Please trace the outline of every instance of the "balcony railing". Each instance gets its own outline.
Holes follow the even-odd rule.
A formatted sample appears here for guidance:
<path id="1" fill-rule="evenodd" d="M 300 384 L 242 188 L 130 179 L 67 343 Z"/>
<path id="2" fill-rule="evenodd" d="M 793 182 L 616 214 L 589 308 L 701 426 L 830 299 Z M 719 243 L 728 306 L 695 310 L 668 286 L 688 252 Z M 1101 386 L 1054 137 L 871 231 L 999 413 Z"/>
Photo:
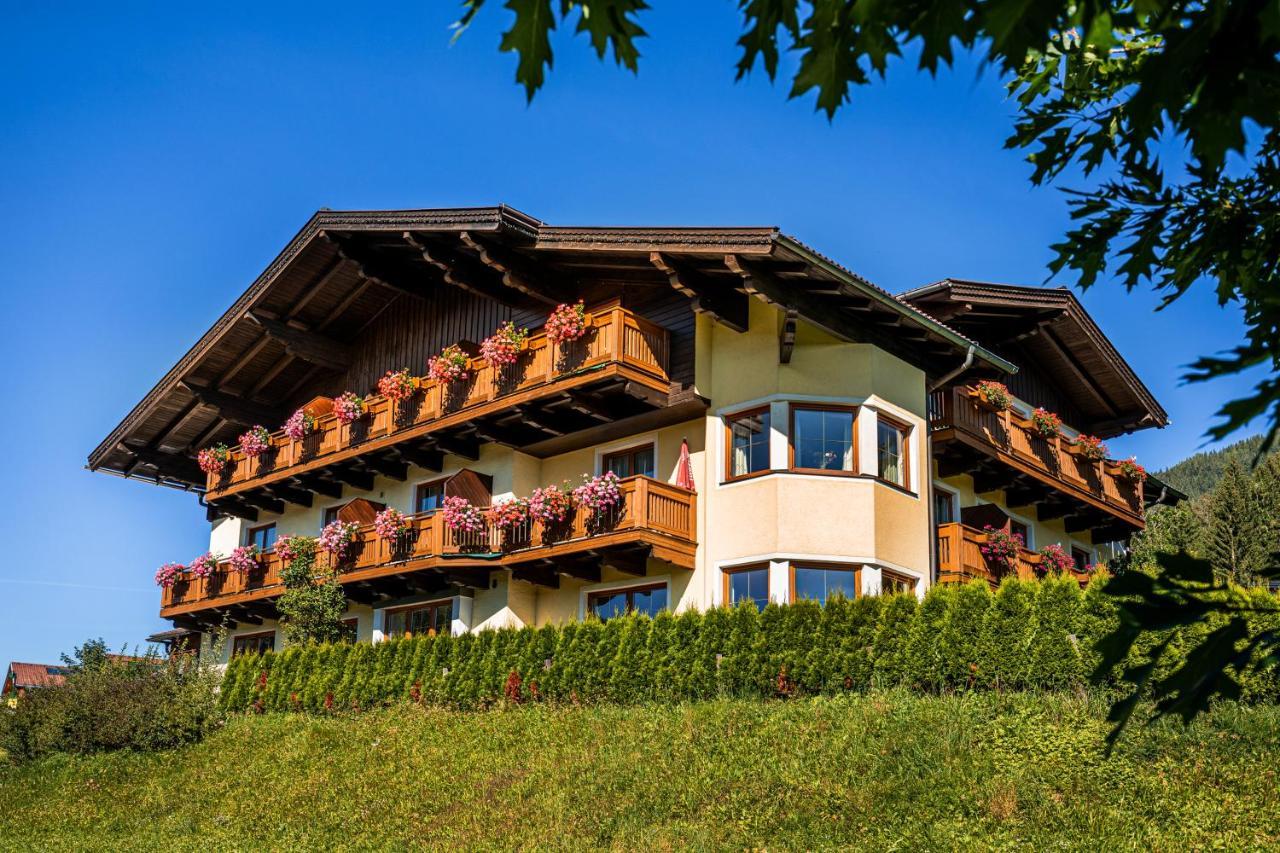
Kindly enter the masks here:
<path id="1" fill-rule="evenodd" d="M 930 430 L 934 433 L 952 429 L 973 444 L 982 448 L 1035 477 L 1075 496 L 1095 502 L 1141 527 L 1143 523 L 1143 492 L 1141 483 L 1134 483 L 1119 475 L 1110 462 L 1090 460 L 1075 451 L 1070 441 L 1059 436 L 1047 440 L 1037 433 L 1029 420 L 1012 411 L 996 412 L 982 404 L 971 389 L 960 388 L 934 392 L 929 399 Z"/>
<path id="2" fill-rule="evenodd" d="M 472 358 L 469 380 L 442 385 L 422 376 L 416 394 L 398 403 L 376 394 L 366 398 L 366 415 L 351 424 L 341 424 L 332 413 L 317 416 L 315 430 L 299 442 L 278 431 L 272 434 L 268 451 L 254 458 L 246 457 L 238 447 L 232 450 L 230 461 L 221 472 L 207 476 L 208 499 L 213 500 L 369 451 L 381 449 L 503 408 L 588 382 L 611 370 L 664 394 L 669 388 L 667 373 L 668 332 L 623 308 L 615 306 L 588 312 L 589 330 L 581 340 L 554 345 L 543 332 L 531 335 L 516 364 L 496 369 L 480 358 Z"/>
<path id="3" fill-rule="evenodd" d="M 1042 559 L 1040 555 L 1025 548 L 1019 548 L 1017 555 L 1009 565 L 993 564 L 982 555 L 981 547 L 987 542 L 988 534 L 973 527 L 960 523 L 950 523 L 937 526 L 937 557 L 939 572 L 939 581 L 943 583 L 961 583 L 977 579 L 985 580 L 996 586 L 1006 575 L 1025 580 L 1038 577 Z M 1072 569 L 1071 573 L 1082 585 L 1087 582 L 1089 574 Z"/>
<path id="4" fill-rule="evenodd" d="M 649 545 L 654 556 L 691 569 L 696 545 L 696 495 L 687 489 L 645 477 L 631 477 L 620 481 L 621 504 L 600 516 L 577 506 L 563 524 L 551 527 L 540 522 L 529 522 L 510 532 L 491 526 L 477 533 L 457 534 L 446 526 L 441 512 L 410 515 L 410 533 L 394 544 L 377 536 L 371 524 L 361 525 L 346 559 L 337 567 L 339 582 L 356 582 L 390 574 L 457 565 L 503 568 L 616 546 Z M 259 569 L 244 575 L 223 561 L 209 578 L 186 578 L 162 592 L 162 616 L 277 595 L 282 591 L 282 564 L 278 555 L 270 551 L 262 557 Z M 324 575 L 334 570 L 331 554 L 317 553 L 317 572 Z"/>

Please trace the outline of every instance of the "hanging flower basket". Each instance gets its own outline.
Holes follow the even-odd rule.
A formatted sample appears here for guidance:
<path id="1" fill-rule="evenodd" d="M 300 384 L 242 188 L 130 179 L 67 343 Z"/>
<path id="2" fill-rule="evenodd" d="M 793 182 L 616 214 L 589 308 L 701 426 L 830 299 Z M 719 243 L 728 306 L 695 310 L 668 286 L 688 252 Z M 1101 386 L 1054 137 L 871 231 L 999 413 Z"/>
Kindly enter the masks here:
<path id="1" fill-rule="evenodd" d="M 271 446 L 271 433 L 266 427 L 256 424 L 239 437 L 241 451 L 248 458 L 255 458 L 266 452 Z"/>
<path id="2" fill-rule="evenodd" d="M 1031 419 L 1032 426 L 1036 433 L 1043 438 L 1048 439 L 1058 436 L 1061 432 L 1062 422 L 1060 416 L 1039 407 L 1032 412 Z"/>
<path id="3" fill-rule="evenodd" d="M 522 498 L 516 498 L 497 502 L 486 513 L 487 521 L 505 532 L 511 531 L 525 523 L 529 518 L 529 500 Z"/>
<path id="4" fill-rule="evenodd" d="M 563 523 L 568 517 L 572 509 L 572 499 L 569 493 L 554 485 L 535 489 L 528 502 L 528 512 L 532 518 L 547 525 L 557 525 Z"/>
<path id="5" fill-rule="evenodd" d="M 218 567 L 218 560 L 212 553 L 208 552 L 196 558 L 188 565 L 187 569 L 193 577 L 202 578 L 207 578 L 212 576 Z"/>
<path id="6" fill-rule="evenodd" d="M 339 562 L 347 558 L 356 540 L 359 530 L 359 525 L 354 522 L 346 522 L 335 520 L 324 527 L 320 535 L 317 544 L 320 549 L 332 555 Z"/>
<path id="7" fill-rule="evenodd" d="M 233 550 L 228 560 L 231 569 L 241 574 L 247 574 L 257 569 L 260 565 L 259 561 L 262 551 L 255 543 L 254 545 L 239 546 Z"/>
<path id="8" fill-rule="evenodd" d="M 340 424 L 347 425 L 363 417 L 367 410 L 365 398 L 349 391 L 334 399 L 334 414 L 336 419 Z"/>
<path id="9" fill-rule="evenodd" d="M 584 483 L 573 490 L 573 498 L 578 505 L 585 507 L 598 515 L 619 505 L 622 499 L 619 487 L 619 479 L 613 471 L 608 471 L 603 474 L 589 479 L 584 477 Z"/>
<path id="10" fill-rule="evenodd" d="M 396 508 L 387 508 L 377 513 L 374 520 L 374 526 L 375 534 L 381 539 L 397 546 L 405 540 L 411 531 L 411 524 L 407 516 Z"/>
<path id="11" fill-rule="evenodd" d="M 524 328 L 517 330 L 513 322 L 507 321 L 494 334 L 483 341 L 480 346 L 480 353 L 487 363 L 497 370 L 515 364 L 526 344 L 528 336 L 528 330 Z"/>
<path id="12" fill-rule="evenodd" d="M 441 513 L 448 528 L 455 533 L 479 533 L 485 529 L 484 513 L 465 498 L 458 496 L 452 496 L 444 499 L 441 505 Z"/>
<path id="13" fill-rule="evenodd" d="M 274 550 L 283 563 L 287 565 L 314 548 L 316 540 L 312 537 L 296 535 L 279 538 L 274 545 Z"/>
<path id="14" fill-rule="evenodd" d="M 307 436 L 314 432 L 316 428 L 316 419 L 304 409 L 299 409 L 289 418 L 283 426 L 283 432 L 291 439 L 295 441 L 302 441 Z"/>
<path id="15" fill-rule="evenodd" d="M 1012 395 L 1004 384 L 989 380 L 984 380 L 977 383 L 974 389 L 976 397 L 979 401 L 994 411 L 999 412 L 1007 411 L 1012 407 L 1013 401 Z"/>
<path id="16" fill-rule="evenodd" d="M 428 366 L 428 374 L 430 378 L 443 385 L 453 382 L 468 380 L 469 374 L 470 358 L 458 345 L 451 345 L 442 350 L 440 354 L 430 359 Z"/>
<path id="17" fill-rule="evenodd" d="M 1084 458 L 1093 461 L 1101 461 L 1106 459 L 1108 451 L 1107 447 L 1100 438 L 1090 435 L 1081 435 L 1076 438 L 1073 447 L 1075 452 Z"/>
<path id="18" fill-rule="evenodd" d="M 588 327 L 588 322 L 583 301 L 579 301 L 573 305 L 563 304 L 558 305 L 550 314 L 545 324 L 544 329 L 547 339 L 554 344 L 561 344 L 578 340 L 584 336 Z"/>
<path id="19" fill-rule="evenodd" d="M 207 474 L 220 474 L 231 459 L 230 449 L 224 443 L 220 443 L 215 446 L 203 449 L 197 455 L 198 464 L 201 470 Z"/>
<path id="20" fill-rule="evenodd" d="M 1013 567 L 1025 543 L 1021 534 L 1013 534 L 987 524 L 984 528 L 986 535 L 986 541 L 980 544 L 980 551 L 982 555 L 989 563 L 1007 570 Z"/>
<path id="21" fill-rule="evenodd" d="M 161 587 L 167 589 L 172 587 L 181 580 L 186 567 L 183 564 L 170 562 L 162 565 L 155 574 L 155 583 Z"/>
<path id="22" fill-rule="evenodd" d="M 1041 558 L 1038 570 L 1044 574 L 1069 572 L 1075 570 L 1075 563 L 1071 556 L 1061 545 L 1055 543 L 1047 545 L 1040 549 L 1038 553 Z"/>
<path id="23" fill-rule="evenodd" d="M 388 372 L 378 380 L 377 386 L 379 394 L 391 401 L 396 402 L 402 401 L 412 396 L 418 387 L 415 379 L 411 377 L 407 368 Z"/>
<path id="24" fill-rule="evenodd" d="M 1136 461 L 1136 457 L 1129 457 L 1131 458 L 1117 462 L 1116 469 L 1120 477 L 1136 485 L 1144 482 L 1147 477 L 1146 469 Z"/>

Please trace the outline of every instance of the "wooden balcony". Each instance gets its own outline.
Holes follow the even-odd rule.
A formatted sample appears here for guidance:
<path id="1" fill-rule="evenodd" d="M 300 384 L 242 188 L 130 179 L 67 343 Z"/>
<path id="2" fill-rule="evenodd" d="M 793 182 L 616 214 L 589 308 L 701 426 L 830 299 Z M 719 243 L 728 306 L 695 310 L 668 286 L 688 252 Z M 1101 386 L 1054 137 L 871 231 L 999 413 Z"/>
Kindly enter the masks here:
<path id="1" fill-rule="evenodd" d="M 957 522 L 939 525 L 937 529 L 937 556 L 939 571 L 939 583 L 961 583 L 976 579 L 983 579 L 996 586 L 1004 576 L 1010 575 L 1023 579 L 1033 579 L 1041 560 L 1039 555 L 1025 548 L 1021 548 L 1015 562 L 1010 567 L 990 565 L 981 552 L 981 546 L 987 542 L 987 533 Z"/>
<path id="2" fill-rule="evenodd" d="M 451 584 L 487 589 L 491 570 L 510 568 L 517 579 L 556 588 L 561 575 L 599 581 L 601 564 L 643 576 L 649 555 L 692 570 L 696 548 L 696 495 L 688 490 L 646 477 L 630 477 L 621 481 L 622 504 L 601 518 L 579 507 L 558 530 L 534 521 L 508 533 L 492 527 L 478 533 L 459 535 L 447 528 L 440 512 L 411 515 L 412 531 L 398 547 L 376 536 L 372 525 L 361 525 L 357 541 L 338 570 L 339 579 L 353 600 L 371 602 L 390 589 L 404 595 L 406 582 L 410 591 L 441 589 Z M 268 601 L 283 592 L 280 557 L 268 552 L 257 571 L 245 575 L 235 571 L 224 561 L 209 579 L 190 578 L 162 592 L 161 617 L 172 618 L 200 614 L 216 623 L 224 617 L 249 621 L 273 615 Z M 317 558 L 320 575 L 332 571 L 331 556 L 321 553 Z"/>
<path id="3" fill-rule="evenodd" d="M 278 431 L 272 435 L 269 451 L 250 459 L 236 447 L 222 472 L 208 476 L 206 499 L 213 507 L 252 518 L 254 506 L 268 509 L 314 491 L 331 491 L 345 483 L 362 486 L 375 474 L 401 475 L 407 462 L 438 468 L 442 452 L 475 458 L 480 441 L 493 441 L 523 447 L 666 406 L 670 385 L 667 374 L 668 336 L 665 330 L 615 305 L 588 312 L 590 327 L 584 339 L 561 345 L 551 344 L 543 333 L 531 335 L 516 365 L 495 369 L 479 358 L 472 359 L 469 380 L 443 386 L 423 376 L 416 394 L 398 404 L 377 394 L 367 398 L 367 413 L 353 424 L 341 425 L 332 413 L 319 415 L 314 432 L 298 442 Z"/>
<path id="4" fill-rule="evenodd" d="M 1068 532 L 1095 530 L 1095 541 L 1105 541 L 1101 537 L 1121 538 L 1144 527 L 1143 487 L 1120 476 L 1110 462 L 1088 460 L 1074 451 L 1069 439 L 1040 437 L 1029 421 L 1012 411 L 995 412 L 980 402 L 969 388 L 957 388 L 932 393 L 928 404 L 933 454 L 942 477 L 971 473 L 978 493 L 1004 489 L 1009 506 L 1036 504 L 1040 519 L 1065 518 Z"/>

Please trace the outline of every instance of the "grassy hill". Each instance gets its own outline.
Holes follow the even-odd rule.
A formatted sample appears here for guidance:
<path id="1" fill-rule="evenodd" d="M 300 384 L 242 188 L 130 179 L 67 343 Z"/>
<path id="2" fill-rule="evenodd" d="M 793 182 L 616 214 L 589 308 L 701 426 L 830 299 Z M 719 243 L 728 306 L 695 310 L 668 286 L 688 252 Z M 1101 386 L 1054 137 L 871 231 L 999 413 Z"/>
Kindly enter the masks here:
<path id="1" fill-rule="evenodd" d="M 1174 723 L 1133 732 L 1110 760 L 1100 752 L 1106 728 L 1100 703 L 1060 696 L 1021 695 L 921 698 L 897 693 L 789 702 L 722 701 L 686 706 L 535 708 L 468 714 L 402 707 L 341 718 L 284 714 L 241 718 L 199 745 L 169 753 L 58 757 L 23 767 L 0 767 L 0 846 L 16 849 L 222 849 L 463 847 L 468 848 L 786 848 L 945 849 L 972 848 L 1166 850 L 1194 847 L 1257 848 L 1280 845 L 1280 709 L 1226 707 L 1188 729 Z"/>

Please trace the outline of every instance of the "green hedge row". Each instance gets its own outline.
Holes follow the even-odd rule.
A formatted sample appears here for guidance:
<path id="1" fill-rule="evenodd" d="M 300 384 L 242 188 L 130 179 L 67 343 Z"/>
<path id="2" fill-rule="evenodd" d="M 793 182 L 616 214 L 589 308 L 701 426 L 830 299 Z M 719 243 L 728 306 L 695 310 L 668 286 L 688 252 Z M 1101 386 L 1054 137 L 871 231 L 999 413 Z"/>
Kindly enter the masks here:
<path id="1" fill-rule="evenodd" d="M 458 708 L 480 708 L 506 701 L 616 702 L 687 701 L 726 696 L 804 695 L 904 685 L 925 692 L 989 689 L 1065 689 L 1083 686 L 1098 662 L 1092 645 L 1116 624 L 1115 608 L 1095 580 L 1083 593 L 1071 578 L 1051 578 L 1041 581 L 1006 580 L 993 594 L 985 583 L 933 587 L 920 603 L 911 595 L 832 600 L 823 608 L 812 602 L 769 606 L 760 613 L 753 607 L 618 618 L 531 629 L 513 629 L 366 644 L 314 645 L 234 658 L 225 675 L 221 699 L 229 710 L 333 710 L 364 708 L 405 699 Z M 1245 699 L 1274 702 L 1280 695 L 1274 673 L 1244 680 Z M 1256 618 L 1280 621 L 1275 596 L 1242 592 L 1270 609 Z M 1207 626 L 1180 632 L 1171 646 L 1186 649 Z M 1153 638 L 1134 653 L 1138 659 L 1162 638 Z"/>

